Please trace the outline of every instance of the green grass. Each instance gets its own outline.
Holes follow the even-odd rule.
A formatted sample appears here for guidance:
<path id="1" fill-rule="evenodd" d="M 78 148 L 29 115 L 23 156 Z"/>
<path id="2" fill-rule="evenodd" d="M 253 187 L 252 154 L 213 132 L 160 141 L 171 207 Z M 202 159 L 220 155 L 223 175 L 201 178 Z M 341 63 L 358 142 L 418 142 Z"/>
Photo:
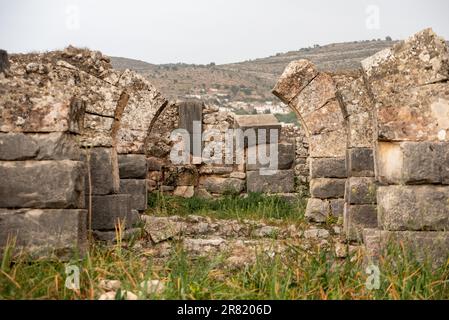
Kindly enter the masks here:
<path id="1" fill-rule="evenodd" d="M 388 254 L 377 263 L 380 270 L 380 289 L 368 290 L 366 283 L 368 276 L 362 254 L 358 252 L 344 260 L 335 257 L 333 249 L 325 250 L 315 247 L 306 251 L 291 243 L 283 254 L 272 257 L 259 253 L 254 264 L 240 269 L 225 268 L 226 253 L 216 256 L 191 258 L 176 242 L 166 263 L 153 261 L 150 251 L 135 249 L 132 245 L 119 243 L 113 246 L 93 245 L 83 258 L 66 262 L 44 259 L 31 261 L 25 254 L 13 257 L 11 253 L 13 244 L 6 250 L 0 265 L 0 299 L 97 299 L 101 292 L 99 285 L 102 279 L 121 280 L 123 290 L 129 290 L 138 294 L 141 281 L 158 279 L 165 283 L 166 289 L 161 295 L 139 295 L 143 299 L 419 299 L 449 299 L 449 263 L 437 269 L 427 264 L 419 264 L 411 254 L 400 248 L 390 248 Z M 170 214 L 200 214 L 223 218 L 280 219 L 290 222 L 303 222 L 304 203 L 300 200 L 291 204 L 279 198 L 252 194 L 245 198 L 229 195 L 217 200 L 183 199 L 156 194 L 151 196 L 149 213 L 165 215 Z M 65 288 L 65 265 L 76 265 L 80 270 L 80 291 L 75 291 Z"/>
<path id="2" fill-rule="evenodd" d="M 230 194 L 218 199 L 207 199 L 193 198 L 187 199 L 171 196 L 167 196 L 160 193 L 154 193 L 149 196 L 149 214 L 162 215 L 203 215 L 210 216 L 222 219 L 256 219 L 261 220 L 280 219 L 288 221 L 303 221 L 306 203 L 304 199 L 298 198 L 291 202 L 289 202 L 277 196 L 269 196 L 256 193 L 251 193 L 245 198 L 238 195 L 234 195 Z"/>
<path id="3" fill-rule="evenodd" d="M 367 275 L 361 256 L 355 256 L 342 260 L 335 258 L 331 252 L 317 250 L 307 253 L 293 247 L 286 254 L 272 258 L 260 254 L 255 264 L 239 270 L 229 270 L 221 267 L 224 257 L 191 259 L 181 248 L 174 248 L 170 260 L 163 266 L 157 266 L 151 263 L 151 258 L 134 251 L 118 247 L 97 247 L 91 249 L 88 255 L 83 259 L 69 262 L 80 267 L 81 273 L 81 283 L 80 290 L 76 292 L 65 288 L 65 264 L 59 261 L 39 260 L 29 264 L 24 256 L 13 263 L 3 264 L 0 274 L 0 299 L 96 299 L 99 295 L 99 283 L 101 279 L 111 279 L 122 280 L 122 290 L 129 290 L 137 294 L 140 282 L 149 279 L 160 279 L 166 284 L 166 290 L 159 296 L 139 295 L 143 299 L 449 299 L 449 265 L 434 270 L 428 265 L 421 265 L 406 255 L 393 252 L 378 264 L 381 272 L 380 281 L 380 289 L 371 291 L 366 288 Z"/>

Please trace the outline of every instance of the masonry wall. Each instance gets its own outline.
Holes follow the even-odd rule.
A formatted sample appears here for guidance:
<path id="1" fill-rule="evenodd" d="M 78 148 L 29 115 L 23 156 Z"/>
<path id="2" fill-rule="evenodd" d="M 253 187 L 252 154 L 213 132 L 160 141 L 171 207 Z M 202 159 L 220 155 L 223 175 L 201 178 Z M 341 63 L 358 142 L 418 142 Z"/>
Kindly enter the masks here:
<path id="1" fill-rule="evenodd" d="M 0 247 L 14 239 L 18 250 L 25 248 L 36 256 L 54 254 L 60 256 L 76 250 L 83 251 L 86 245 L 88 232 L 92 231 L 95 237 L 102 240 L 114 240 L 116 226 L 121 226 L 123 233 L 135 223 L 138 216 L 136 209 L 143 211 L 146 207 L 146 161 L 143 148 L 152 119 L 165 107 L 166 101 L 145 79 L 131 71 L 119 72 L 112 69 L 108 58 L 99 52 L 69 47 L 64 50 L 40 54 L 14 55 L 8 59 L 9 68 L 0 73 L 0 165 L 1 169 L 0 182 Z M 143 159 L 143 167 L 138 165 L 138 161 L 122 161 L 119 169 L 119 158 L 129 154 Z"/>

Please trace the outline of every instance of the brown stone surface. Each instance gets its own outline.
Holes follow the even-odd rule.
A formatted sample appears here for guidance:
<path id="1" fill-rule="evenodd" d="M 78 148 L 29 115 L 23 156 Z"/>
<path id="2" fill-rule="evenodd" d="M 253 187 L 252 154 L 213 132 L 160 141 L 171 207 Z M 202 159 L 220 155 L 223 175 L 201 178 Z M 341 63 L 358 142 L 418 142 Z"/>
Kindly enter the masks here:
<path id="1" fill-rule="evenodd" d="M 302 115 L 303 120 L 309 134 L 312 135 L 317 135 L 326 132 L 338 130 L 344 126 L 344 120 L 341 111 L 340 106 L 337 100 L 333 98 L 333 100 L 328 101 L 325 105 L 309 114 L 305 115 Z"/>
<path id="2" fill-rule="evenodd" d="M 315 67 L 310 61 L 306 60 L 297 60 L 299 61 L 294 61 L 289 64 L 279 79 L 273 91 L 274 96 L 275 95 L 285 103 L 287 104 L 301 92 L 318 74 L 318 72 Z"/>
<path id="3" fill-rule="evenodd" d="M 336 88 L 334 82 L 332 78 L 329 74 L 324 73 L 320 73 L 304 90 L 291 101 L 290 106 L 303 118 L 315 111 L 323 107 L 328 102 L 336 97 Z"/>
<path id="4" fill-rule="evenodd" d="M 336 131 L 328 132 L 318 135 L 310 136 L 309 138 L 310 148 L 309 146 L 310 157 L 317 158 L 335 158 L 344 157 L 346 153 L 346 130 L 343 128 Z"/>

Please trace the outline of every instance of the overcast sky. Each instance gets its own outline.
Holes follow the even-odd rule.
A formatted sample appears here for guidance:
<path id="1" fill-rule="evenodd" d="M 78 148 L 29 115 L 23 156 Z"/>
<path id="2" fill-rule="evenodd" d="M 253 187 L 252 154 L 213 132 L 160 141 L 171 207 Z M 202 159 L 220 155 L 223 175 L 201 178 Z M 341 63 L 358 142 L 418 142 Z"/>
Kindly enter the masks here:
<path id="1" fill-rule="evenodd" d="M 388 34 L 395 39 L 402 39 L 426 27 L 433 27 L 436 32 L 449 39 L 449 1 L 445 0 L 236 0 L 0 0 L 0 47 L 11 52 L 41 51 L 62 48 L 70 44 L 100 50 L 109 55 L 140 59 L 152 63 L 184 62 L 189 63 L 228 63 L 263 57 L 316 44 L 320 44 L 377 38 L 385 38 Z"/>

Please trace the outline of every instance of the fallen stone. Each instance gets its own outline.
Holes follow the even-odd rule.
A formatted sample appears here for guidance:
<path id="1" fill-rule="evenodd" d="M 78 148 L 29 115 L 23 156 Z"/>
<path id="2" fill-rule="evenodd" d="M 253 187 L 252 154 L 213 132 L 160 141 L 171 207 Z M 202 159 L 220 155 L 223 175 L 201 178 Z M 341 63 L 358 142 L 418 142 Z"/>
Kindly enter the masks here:
<path id="1" fill-rule="evenodd" d="M 346 178 L 347 176 L 345 158 L 311 158 L 310 163 L 310 171 L 312 179 L 319 178 Z"/>
<path id="2" fill-rule="evenodd" d="M 322 223 L 326 222 L 328 218 L 331 213 L 330 204 L 328 200 L 326 200 L 310 198 L 307 204 L 305 216 L 309 221 L 313 222 Z"/>
<path id="3" fill-rule="evenodd" d="M 64 160 L 62 161 L 31 161 L 9 162 L 0 162 L 0 206 L 4 208 L 36 208 L 59 209 L 72 209 L 84 208 L 84 163 L 77 161 Z"/>
<path id="4" fill-rule="evenodd" d="M 264 176 L 260 170 L 258 171 L 251 171 L 247 172 L 247 192 L 274 193 L 294 193 L 294 170 L 280 170 L 272 172 L 265 172 L 268 173 Z"/>
<path id="5" fill-rule="evenodd" d="M 173 195 L 185 198 L 191 198 L 194 196 L 195 192 L 194 190 L 194 186 L 179 186 L 175 188 Z"/>
<path id="6" fill-rule="evenodd" d="M 230 178 L 212 177 L 207 177 L 202 179 L 201 183 L 204 188 L 209 192 L 218 194 L 233 193 L 238 194 L 243 191 L 245 186 L 245 182 L 239 179 Z"/>
<path id="7" fill-rule="evenodd" d="M 5 72 L 8 68 L 9 70 L 10 65 L 7 51 L 4 50 L 0 50 L 0 72 Z"/>
<path id="8" fill-rule="evenodd" d="M 310 182 L 310 193 L 313 198 L 323 199 L 327 199 L 344 198 L 345 191 L 345 187 L 346 179 L 334 179 L 321 178 L 317 179 L 312 179 Z"/>
<path id="9" fill-rule="evenodd" d="M 179 222 L 175 222 L 166 217 L 141 216 L 145 223 L 145 230 L 149 235 L 152 241 L 156 244 L 167 240 L 172 239 L 181 234 L 184 228 L 184 224 Z"/>
<path id="10" fill-rule="evenodd" d="M 118 155 L 119 174 L 121 179 L 146 179 L 147 170 L 147 160 L 145 155 L 132 154 L 126 155 Z"/>
<path id="11" fill-rule="evenodd" d="M 144 211 L 147 209 L 148 199 L 147 188 L 147 184 L 145 179 L 120 179 L 120 193 L 125 194 L 129 194 L 131 197 L 131 209 L 140 211 Z"/>
<path id="12" fill-rule="evenodd" d="M 87 247 L 87 232 L 86 228 L 87 214 L 87 210 L 47 209 L 18 209 L 12 210 L 4 209 L 0 209 L 0 248 L 4 248 L 9 239 L 16 238 L 15 247 L 16 252 L 24 251 L 29 253 L 34 257 L 49 257 L 56 256 L 62 258 L 69 258 L 77 253 L 83 255 Z"/>
<path id="13" fill-rule="evenodd" d="M 99 283 L 99 287 L 104 290 L 109 291 L 116 291 L 121 288 L 121 281 L 119 280 L 101 280 Z"/>
<path id="14" fill-rule="evenodd" d="M 379 226 L 385 230 L 394 231 L 444 231 L 449 230 L 449 187 L 433 186 L 383 186 L 378 189 Z"/>
<path id="15" fill-rule="evenodd" d="M 131 196 L 127 194 L 116 194 L 112 195 L 92 196 L 92 229 L 97 230 L 115 230 L 119 223 L 122 225 L 122 230 L 125 230 L 126 228 L 131 226 L 131 204 Z"/>
<path id="16" fill-rule="evenodd" d="M 307 239 L 326 239 L 330 237 L 330 234 L 328 230 L 324 229 L 312 228 L 313 229 L 306 230 L 304 233 L 304 237 Z"/>

